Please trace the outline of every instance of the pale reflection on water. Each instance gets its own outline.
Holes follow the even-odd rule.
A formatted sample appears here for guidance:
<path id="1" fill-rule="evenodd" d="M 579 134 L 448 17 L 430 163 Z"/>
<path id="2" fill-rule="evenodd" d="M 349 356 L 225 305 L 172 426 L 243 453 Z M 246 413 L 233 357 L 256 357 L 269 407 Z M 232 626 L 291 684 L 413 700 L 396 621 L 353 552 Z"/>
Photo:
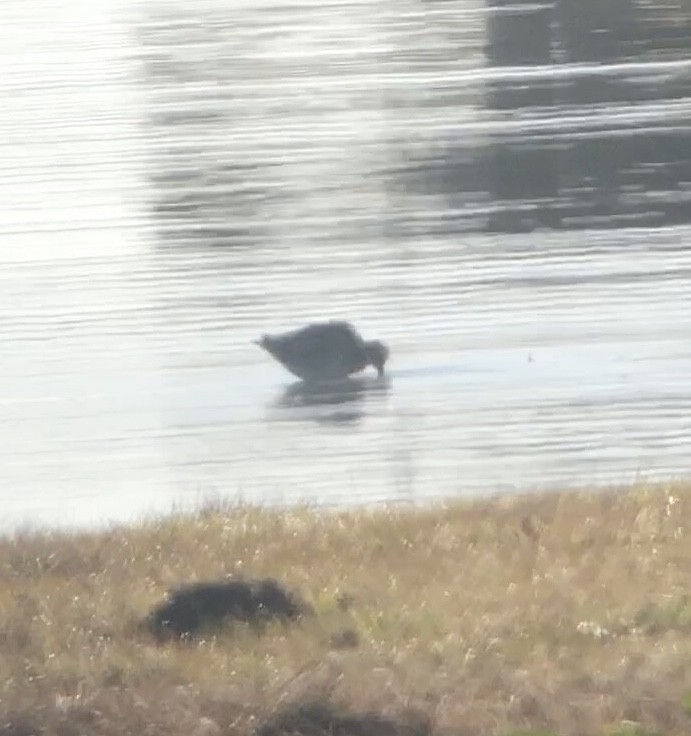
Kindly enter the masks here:
<path id="1" fill-rule="evenodd" d="M 0 374 L 0 523 L 96 523 L 185 507 L 217 495 L 259 503 L 352 503 L 406 500 L 557 485 L 618 482 L 690 472 L 691 264 L 688 227 L 511 235 L 467 234 L 417 225 L 442 221 L 447 202 L 420 197 L 410 230 L 395 219 L 401 203 L 367 167 L 385 165 L 394 150 L 381 142 L 424 116 L 417 108 L 383 120 L 376 94 L 376 67 L 345 68 L 334 90 L 299 99 L 302 28 L 283 48 L 289 85 L 281 98 L 280 64 L 267 53 L 269 92 L 244 86 L 235 127 L 187 129 L 165 141 L 143 111 L 167 107 L 143 87 L 131 21 L 133 4 L 46 4 L 42 15 L 18 0 L 6 0 L 0 13 L 0 46 L 5 52 L 0 129 L 0 326 L 4 346 Z M 297 383 L 251 342 L 259 335 L 330 317 L 352 320 L 367 337 L 382 337 L 392 346 L 389 373 L 383 382 L 369 374 L 325 391 Z M 172 153 L 186 147 L 202 158 L 227 149 L 236 167 L 243 160 L 263 161 L 265 168 L 239 173 L 249 205 L 222 218 L 225 204 L 202 212 L 199 228 L 181 213 L 197 212 L 188 201 L 172 219 L 151 206 L 158 194 L 152 168 L 174 169 Z M 352 57 L 394 41 L 377 31 L 338 52 Z M 331 13 L 330 32 L 354 39 L 359 25 Z M 250 12 L 235 41 L 241 45 L 261 33 L 261 22 Z M 20 43 L 41 26 L 40 48 Z M 473 90 L 465 90 L 460 115 L 469 115 Z M 209 181 L 188 188 L 191 196 L 208 191 Z M 317 103 L 331 112 L 310 117 L 309 106 Z M 284 119 L 263 105 L 286 106 Z M 395 15 L 395 7 L 381 3 L 383 18 Z M 228 104 L 205 91 L 209 106 Z M 336 53 L 337 47 L 327 43 L 319 54 Z M 394 79 L 395 66 L 378 70 Z"/>

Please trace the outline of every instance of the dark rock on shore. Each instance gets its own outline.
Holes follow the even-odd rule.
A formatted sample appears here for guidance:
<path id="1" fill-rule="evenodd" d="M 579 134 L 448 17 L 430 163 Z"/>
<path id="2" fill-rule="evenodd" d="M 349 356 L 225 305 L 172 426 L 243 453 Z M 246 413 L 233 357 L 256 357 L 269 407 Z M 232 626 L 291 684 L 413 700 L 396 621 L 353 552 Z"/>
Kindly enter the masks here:
<path id="1" fill-rule="evenodd" d="M 231 580 L 219 582 L 204 582 L 187 585 L 171 591 L 166 602 L 156 607 L 146 619 L 146 627 L 158 639 L 190 637 L 203 630 L 217 628 L 232 620 L 260 624 L 274 619 L 285 620 L 295 620 L 312 611 L 296 593 L 289 591 L 277 581 L 271 578 L 256 580 Z"/>

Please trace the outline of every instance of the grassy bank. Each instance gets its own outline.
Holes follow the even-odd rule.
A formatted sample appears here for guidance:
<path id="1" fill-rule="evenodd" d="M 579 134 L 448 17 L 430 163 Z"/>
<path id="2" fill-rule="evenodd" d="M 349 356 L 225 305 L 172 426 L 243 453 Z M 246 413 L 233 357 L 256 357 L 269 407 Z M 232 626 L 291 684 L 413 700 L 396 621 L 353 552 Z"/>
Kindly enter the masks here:
<path id="1" fill-rule="evenodd" d="M 301 511 L 274 513 L 249 509 L 216 511 L 96 534 L 27 534 L 0 540 L 0 735 L 26 736 L 33 733 L 191 736 L 288 733 L 387 736 L 399 734 L 686 734 L 691 732 L 691 537 L 686 529 L 691 509 L 691 484 L 630 489 L 604 494 L 563 494 L 476 502 L 424 510 L 405 509 L 334 514 Z M 218 579 L 230 574 L 276 577 L 305 596 L 317 614 L 298 623 L 271 625 L 261 634 L 238 623 L 205 640 L 157 645 L 136 624 L 170 587 L 194 580 Z"/>

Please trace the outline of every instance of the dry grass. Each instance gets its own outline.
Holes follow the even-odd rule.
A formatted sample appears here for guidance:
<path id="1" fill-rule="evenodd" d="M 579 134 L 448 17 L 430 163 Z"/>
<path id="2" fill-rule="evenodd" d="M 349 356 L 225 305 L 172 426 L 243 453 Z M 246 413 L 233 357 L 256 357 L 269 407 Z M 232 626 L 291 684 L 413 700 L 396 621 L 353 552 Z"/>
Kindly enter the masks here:
<path id="1" fill-rule="evenodd" d="M 329 514 L 307 511 L 216 510 L 103 533 L 81 534 L 35 533 L 0 539 L 0 735 L 27 736 L 33 733 L 192 736 L 293 733 L 374 736 L 441 734 L 684 734 L 691 733 L 691 719 L 684 706 L 691 705 L 691 540 L 686 526 L 691 510 L 691 484 L 581 493 L 499 499 L 443 507 Z M 245 626 L 233 625 L 207 641 L 156 646 L 136 624 L 172 585 L 240 573 L 249 576 L 273 576 L 302 592 L 315 608 L 318 616 L 290 626 L 274 624 L 261 637 Z"/>

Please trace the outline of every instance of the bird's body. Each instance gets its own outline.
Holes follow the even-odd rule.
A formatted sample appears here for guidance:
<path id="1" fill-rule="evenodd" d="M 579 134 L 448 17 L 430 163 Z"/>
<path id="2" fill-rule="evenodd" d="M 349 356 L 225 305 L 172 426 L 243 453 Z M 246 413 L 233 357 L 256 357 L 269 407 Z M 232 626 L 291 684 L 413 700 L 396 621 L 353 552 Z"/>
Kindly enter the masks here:
<path id="1" fill-rule="evenodd" d="M 370 364 L 375 366 L 381 376 L 388 354 L 388 348 L 379 341 L 365 341 L 349 323 L 341 321 L 331 321 L 322 323 L 315 323 L 299 329 L 276 335 L 263 335 L 258 344 L 295 376 L 309 382 L 342 380 L 365 369 Z"/>

